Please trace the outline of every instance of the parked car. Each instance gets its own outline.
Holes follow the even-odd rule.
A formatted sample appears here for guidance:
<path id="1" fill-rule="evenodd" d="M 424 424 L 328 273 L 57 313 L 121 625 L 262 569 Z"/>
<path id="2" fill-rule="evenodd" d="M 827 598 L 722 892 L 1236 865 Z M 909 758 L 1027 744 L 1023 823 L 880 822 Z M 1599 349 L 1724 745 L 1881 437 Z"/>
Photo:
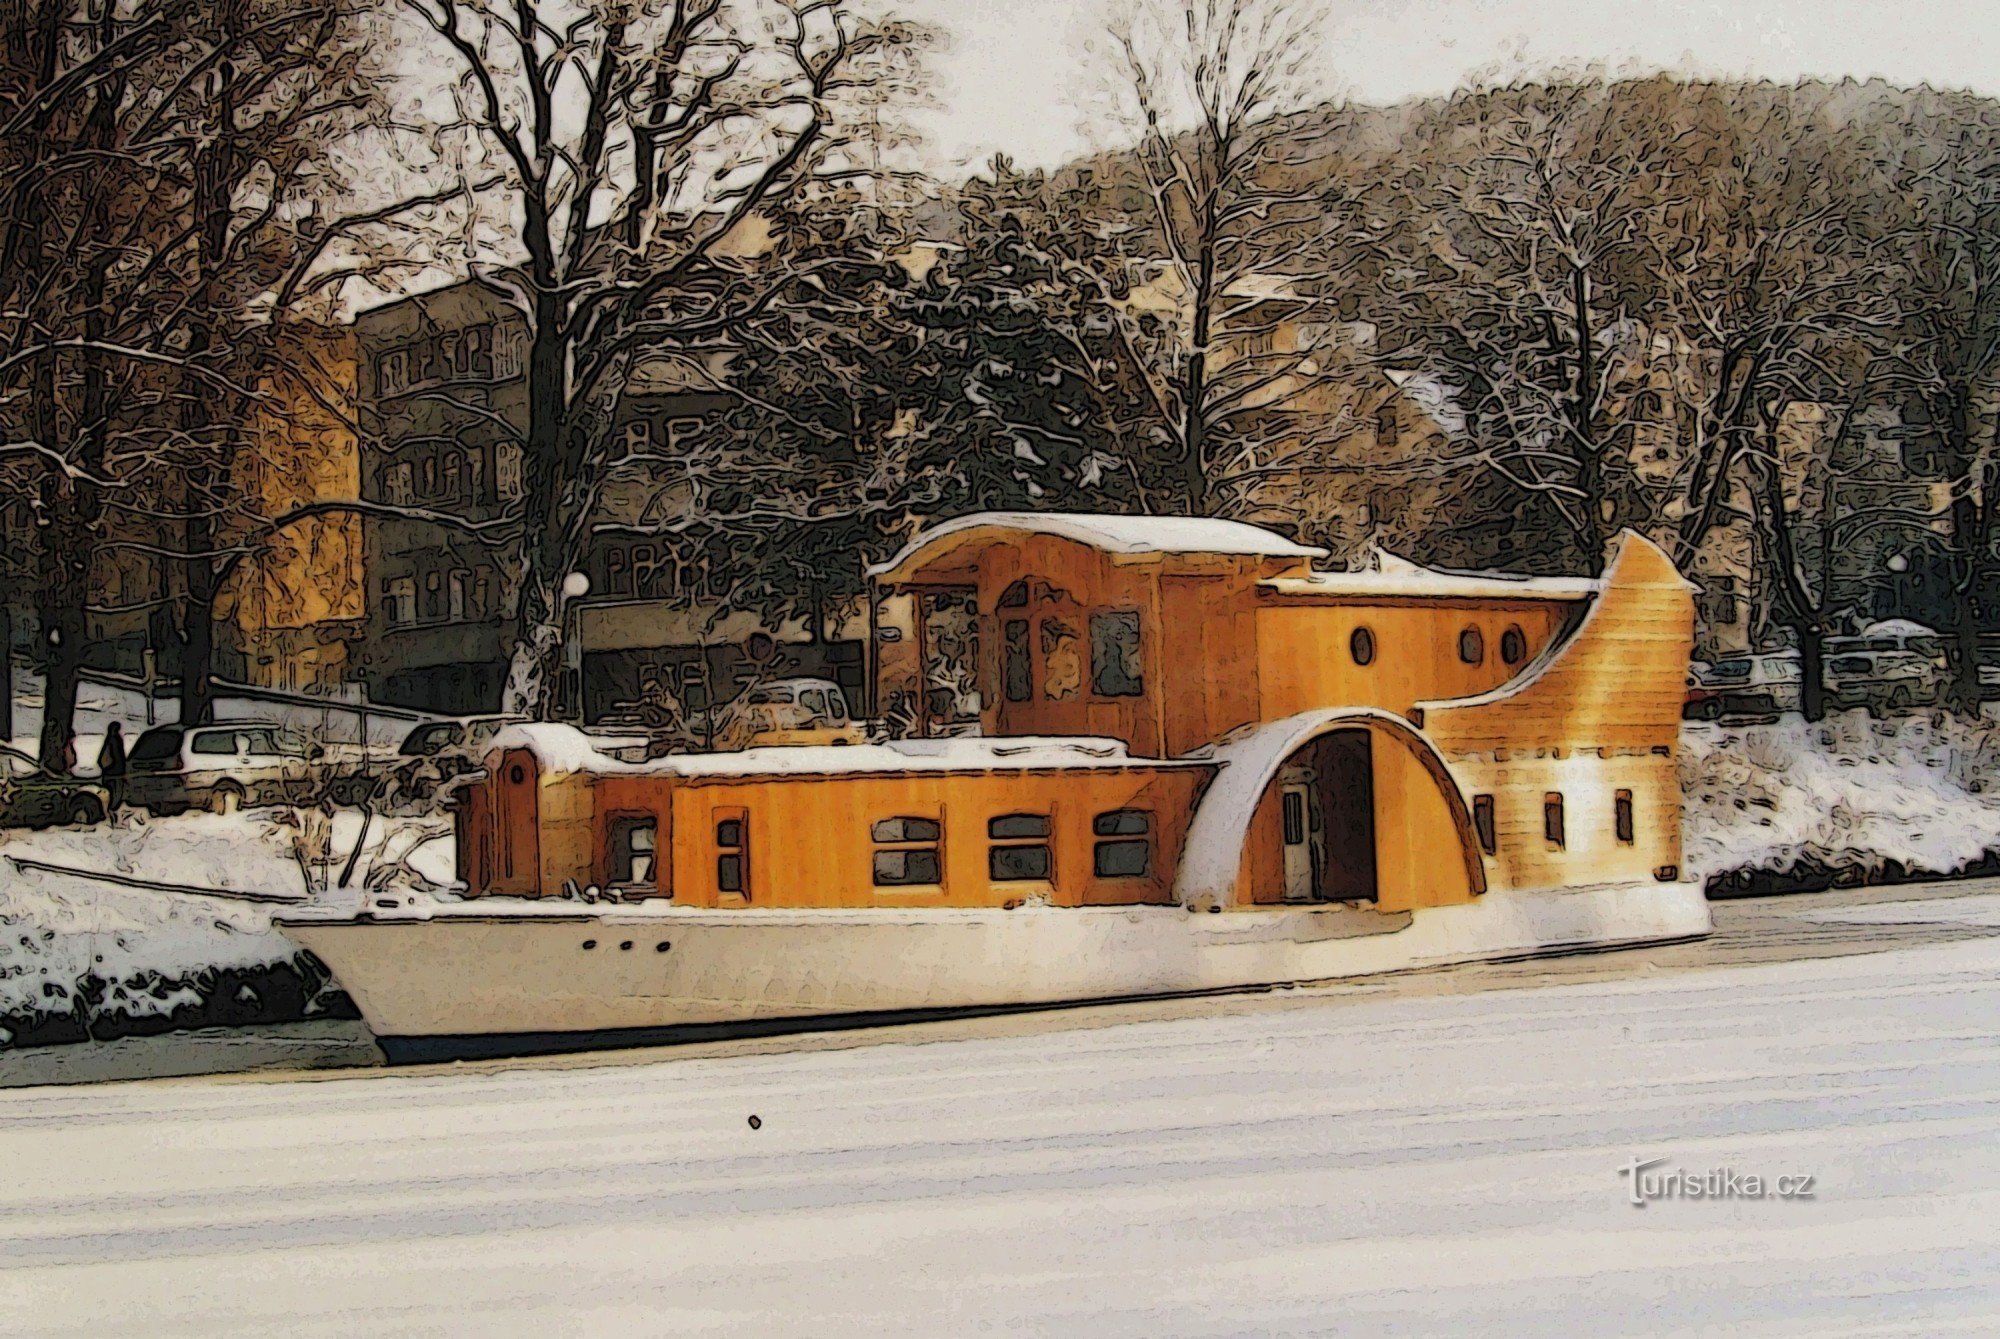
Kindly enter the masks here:
<path id="1" fill-rule="evenodd" d="M 791 678 L 754 683 L 717 711 L 713 747 L 722 751 L 777 745 L 845 745 L 867 742 L 867 729 L 851 717 L 842 687 L 829 680 L 814 678 Z"/>
<path id="2" fill-rule="evenodd" d="M 519 716 L 494 714 L 430 721 L 411 730 L 402 743 L 389 774 L 389 792 L 413 799 L 426 799 L 445 783 L 480 767 L 495 736 L 506 726 L 520 721 Z"/>
<path id="3" fill-rule="evenodd" d="M 1840 708 L 1862 707 L 1872 711 L 1901 710 L 1936 701 L 1942 682 L 1937 662 L 1929 655 L 1910 650 L 1877 650 L 1848 653 L 1829 657 L 1824 668 L 1828 700 Z"/>
<path id="4" fill-rule="evenodd" d="M 34 758 L 10 747 L 0 745 L 0 827 L 46 828 L 61 825 L 92 825 L 103 821 L 109 811 L 110 797 L 107 788 L 95 781 L 59 776 L 43 768 Z"/>
<path id="5" fill-rule="evenodd" d="M 1796 652 L 1782 651 L 1725 658 L 1696 670 L 1683 714 L 1712 721 L 1726 715 L 1773 716 L 1798 709 L 1801 682 L 1800 663 Z"/>
<path id="6" fill-rule="evenodd" d="M 315 765 L 323 754 L 302 735 L 282 725 L 241 722 L 189 728 L 176 725 L 154 727 L 141 734 L 129 753 L 125 801 L 164 816 L 197 807 L 224 814 L 241 807 L 298 802 L 310 796 L 320 771 Z"/>

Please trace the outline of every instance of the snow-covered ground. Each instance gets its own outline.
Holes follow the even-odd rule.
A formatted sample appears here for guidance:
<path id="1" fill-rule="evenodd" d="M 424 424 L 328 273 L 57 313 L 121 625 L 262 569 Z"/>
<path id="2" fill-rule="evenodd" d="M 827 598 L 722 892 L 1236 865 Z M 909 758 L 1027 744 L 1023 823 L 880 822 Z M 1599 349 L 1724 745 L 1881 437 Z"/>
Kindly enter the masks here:
<path id="1" fill-rule="evenodd" d="M 748 1057 L 389 1073 L 330 1081 L 180 1082 L 14 1091 L 0 1105 L 0 1332 L 40 1336 L 284 1334 L 1036 1334 L 1927 1335 L 2000 1333 L 2000 939 L 1884 953 L 1475 993 L 1331 992 L 1290 1008 L 1062 1032 Z M 1628 1201 L 1621 1165 L 1657 1156 L 1666 1171 L 1814 1177 L 1810 1199 Z"/>
<path id="2" fill-rule="evenodd" d="M 1857 710 L 1812 726 L 1797 716 L 1754 727 L 1687 724 L 1683 731 L 1686 867 L 1704 878 L 1731 870 L 1790 870 L 1803 862 L 1834 869 L 1853 867 L 1874 871 L 1893 861 L 1906 868 L 1949 874 L 2000 848 L 2000 721 L 1967 722 L 1939 714 L 1878 721 Z"/>
<path id="3" fill-rule="evenodd" d="M 221 891 L 314 897 L 322 901 L 354 900 L 378 869 L 391 876 L 407 867 L 434 883 L 452 878 L 452 845 L 443 819 L 376 818 L 349 890 L 334 887 L 346 855 L 362 835 L 358 811 L 338 811 L 329 822 L 320 814 L 259 810 L 225 816 L 196 813 L 156 820 L 130 811 L 103 828 L 0 832 L 0 1047 L 7 1043 L 6 1019 L 69 1012 L 86 977 L 105 983 L 97 1012 L 145 1018 L 200 1000 L 193 979 L 216 968 L 251 968 L 291 961 L 297 947 L 270 927 L 271 904 L 152 891 L 14 865 L 15 859 Z"/>

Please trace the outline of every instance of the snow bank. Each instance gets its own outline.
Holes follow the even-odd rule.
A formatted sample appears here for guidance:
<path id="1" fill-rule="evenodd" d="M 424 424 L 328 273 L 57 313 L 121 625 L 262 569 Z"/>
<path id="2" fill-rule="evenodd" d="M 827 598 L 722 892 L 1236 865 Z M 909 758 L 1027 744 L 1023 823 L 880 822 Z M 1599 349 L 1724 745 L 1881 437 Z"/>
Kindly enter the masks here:
<path id="1" fill-rule="evenodd" d="M 452 877 L 453 849 L 443 820 L 375 819 L 352 889 L 326 891 L 360 833 L 360 814 L 343 810 L 330 823 L 316 812 L 296 817 L 284 811 L 254 811 L 228 816 L 189 814 L 161 820 L 128 813 L 106 828 L 0 833 L 0 1046 L 37 1020 L 84 1014 L 94 1018 L 145 1019 L 206 1005 L 222 974 L 292 970 L 305 978 L 297 946 L 271 927 L 272 904 L 146 890 L 16 866 L 6 857 L 101 871 L 188 887 L 303 897 L 334 906 L 359 900 L 363 885 L 394 888 L 445 885 Z M 304 821 L 313 885 L 298 860 L 299 822 Z"/>
<path id="2" fill-rule="evenodd" d="M 1813 726 L 1794 716 L 1771 724 L 1740 727 L 1689 724 L 1684 731 L 1681 769 L 1685 804 L 1686 862 L 1692 872 L 1707 879 L 1732 872 L 1818 870 L 1875 876 L 1894 864 L 1906 871 L 1957 872 L 2000 849 L 2000 790 L 1986 779 L 2000 776 L 2000 723 L 1969 722 L 1942 715 L 1880 720 L 1852 711 Z"/>

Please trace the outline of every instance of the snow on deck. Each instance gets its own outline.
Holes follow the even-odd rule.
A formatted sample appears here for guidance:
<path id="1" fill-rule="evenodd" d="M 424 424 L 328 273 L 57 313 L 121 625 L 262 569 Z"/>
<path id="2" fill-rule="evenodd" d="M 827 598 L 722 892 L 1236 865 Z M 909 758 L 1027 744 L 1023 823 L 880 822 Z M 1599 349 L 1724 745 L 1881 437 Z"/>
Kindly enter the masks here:
<path id="1" fill-rule="evenodd" d="M 163 1083 L 17 1091 L 0 1096 L 0 1334 L 100 1337 L 143 1317 L 147 1334 L 1174 1334 L 1928 1334 L 2000 1332 L 2000 941 L 1990 940 L 1868 956 L 1431 997 L 1325 994 L 1284 1010 L 934 1043 L 742 1057 L 398 1073 L 330 1081 Z M 1665 1157 L 1660 1169 L 1815 1176 L 1810 1200 L 1627 1202 L 1621 1164 Z"/>
<path id="2" fill-rule="evenodd" d="M 1273 578 L 1258 582 L 1258 589 L 1282 597 L 1346 600 L 1431 599 L 1517 600 L 1574 602 L 1590 598 L 1600 590 L 1599 582 L 1582 578 L 1512 576 L 1503 574 L 1466 574 L 1411 567 L 1405 564 L 1388 570 L 1347 572 L 1316 572 L 1307 577 Z"/>
<path id="3" fill-rule="evenodd" d="M 641 762 L 624 761 L 598 750 L 589 736 L 569 725 L 540 723 L 509 726 L 494 738 L 492 749 L 524 749 L 531 753 L 543 775 L 578 773 L 677 776 L 682 777 L 816 775 L 827 773 L 975 772 L 1024 770 L 1203 766 L 1198 762 L 1133 758 L 1123 741 L 1105 738 L 1020 736 L 898 740 L 885 743 L 841 746 L 768 746 L 732 752 L 672 755 Z"/>

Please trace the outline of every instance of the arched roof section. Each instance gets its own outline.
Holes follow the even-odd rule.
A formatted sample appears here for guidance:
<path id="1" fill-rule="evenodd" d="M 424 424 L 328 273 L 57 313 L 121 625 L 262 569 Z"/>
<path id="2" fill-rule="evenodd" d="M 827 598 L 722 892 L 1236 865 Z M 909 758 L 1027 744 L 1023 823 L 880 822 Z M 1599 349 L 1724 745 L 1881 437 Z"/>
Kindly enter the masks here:
<path id="1" fill-rule="evenodd" d="M 961 549 L 1026 535 L 1053 535 L 1115 556 L 1212 555 L 1306 560 L 1327 555 L 1324 549 L 1299 544 L 1275 532 L 1240 522 L 1203 518 L 1067 513 L 979 512 L 949 520 L 924 530 L 887 562 L 868 569 L 871 579 L 890 585 L 904 580 Z"/>
<path id="2" fill-rule="evenodd" d="M 1440 754 L 1406 719 L 1378 708 L 1332 708 L 1306 712 L 1250 728 L 1214 746 L 1207 757 L 1222 766 L 1201 799 L 1188 829 L 1174 887 L 1176 901 L 1184 906 L 1229 906 L 1235 898 L 1243 853 L 1259 803 L 1288 760 L 1318 737 L 1344 729 L 1366 729 L 1378 740 L 1402 749 L 1418 762 L 1437 785 L 1457 831 L 1468 885 L 1475 894 L 1486 890 L 1484 867 L 1477 849 L 1471 815 Z"/>

